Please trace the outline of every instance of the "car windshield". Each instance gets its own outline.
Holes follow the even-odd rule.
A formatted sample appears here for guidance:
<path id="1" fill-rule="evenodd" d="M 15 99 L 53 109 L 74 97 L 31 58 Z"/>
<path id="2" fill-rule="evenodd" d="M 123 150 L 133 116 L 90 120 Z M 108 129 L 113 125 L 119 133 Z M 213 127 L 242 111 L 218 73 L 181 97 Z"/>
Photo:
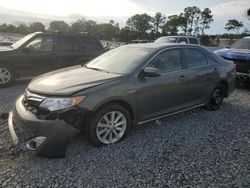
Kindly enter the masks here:
<path id="1" fill-rule="evenodd" d="M 16 49 L 17 48 L 18 48 L 23 44 L 34 36 L 34 33 L 27 35 L 23 37 L 16 42 L 9 47 Z"/>
<path id="2" fill-rule="evenodd" d="M 177 39 L 178 38 L 172 37 L 161 37 L 159 38 L 154 42 L 159 43 L 176 43 Z"/>
<path id="3" fill-rule="evenodd" d="M 246 49 L 250 50 L 250 38 L 244 38 L 237 40 L 232 46 L 232 48 L 239 49 Z"/>
<path id="4" fill-rule="evenodd" d="M 123 46 L 110 51 L 102 55 L 88 63 L 85 67 L 88 68 L 105 71 L 108 72 L 123 75 L 128 74 L 135 70 L 137 67 L 141 65 L 151 53 L 152 49 L 127 46 Z"/>

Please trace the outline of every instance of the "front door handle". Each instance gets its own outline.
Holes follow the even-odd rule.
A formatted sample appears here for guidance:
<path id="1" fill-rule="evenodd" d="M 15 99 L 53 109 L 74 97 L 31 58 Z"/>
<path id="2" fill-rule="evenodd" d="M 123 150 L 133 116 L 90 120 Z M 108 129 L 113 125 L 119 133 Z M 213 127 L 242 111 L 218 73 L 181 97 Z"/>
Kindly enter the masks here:
<path id="1" fill-rule="evenodd" d="M 218 72 L 218 68 L 214 68 L 214 72 Z"/>

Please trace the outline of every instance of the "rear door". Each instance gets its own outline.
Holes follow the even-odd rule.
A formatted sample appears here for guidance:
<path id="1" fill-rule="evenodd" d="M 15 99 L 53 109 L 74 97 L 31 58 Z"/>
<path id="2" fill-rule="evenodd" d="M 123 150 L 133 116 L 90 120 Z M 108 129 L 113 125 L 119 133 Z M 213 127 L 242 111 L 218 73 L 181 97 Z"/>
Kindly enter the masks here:
<path id="1" fill-rule="evenodd" d="M 215 86 L 218 82 L 220 76 L 219 75 L 219 69 L 221 69 L 220 65 L 216 63 L 216 62 L 213 58 L 213 57 L 199 49 L 194 47 L 183 47 L 184 57 L 186 69 L 186 76 L 185 80 L 186 90 L 188 105 L 188 106 L 193 107 L 191 106 L 199 105 L 206 102 L 208 97 Z"/>

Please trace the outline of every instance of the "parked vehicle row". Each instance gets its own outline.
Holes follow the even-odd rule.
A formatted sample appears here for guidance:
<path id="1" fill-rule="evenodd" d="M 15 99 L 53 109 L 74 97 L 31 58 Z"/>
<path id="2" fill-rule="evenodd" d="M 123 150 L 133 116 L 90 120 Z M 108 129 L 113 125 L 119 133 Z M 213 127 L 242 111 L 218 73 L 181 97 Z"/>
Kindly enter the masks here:
<path id="1" fill-rule="evenodd" d="M 24 94 L 17 99 L 9 116 L 9 127 L 11 135 L 15 144 L 21 144 L 24 148 L 34 151 L 38 156 L 62 157 L 70 140 L 79 132 L 83 131 L 92 145 L 97 146 L 112 144 L 120 141 L 126 137 L 134 124 L 141 124 L 194 108 L 203 106 L 210 110 L 216 110 L 220 108 L 224 98 L 229 96 L 234 89 L 234 84 L 236 72 L 233 62 L 225 60 L 203 47 L 196 45 L 153 43 L 122 46 L 108 52 L 83 65 L 78 65 L 58 70 L 39 76 L 31 81 Z M 32 42 L 32 48 L 36 46 L 36 42 Z"/>
<path id="2" fill-rule="evenodd" d="M 244 37 L 244 38 L 237 40 L 230 48 L 222 49 L 215 51 L 215 53 L 219 55 L 225 59 L 233 61 L 236 65 L 237 75 L 237 80 L 244 83 L 250 84 L 250 37 Z"/>
<path id="3" fill-rule="evenodd" d="M 87 62 L 103 53 L 105 51 L 100 41 L 95 37 L 78 34 L 77 35 L 44 33 L 38 32 L 27 35 L 9 47 L 0 47 L 0 87 L 4 87 L 8 86 L 17 78 L 25 76 L 34 76 L 54 70 L 62 68 Z"/>

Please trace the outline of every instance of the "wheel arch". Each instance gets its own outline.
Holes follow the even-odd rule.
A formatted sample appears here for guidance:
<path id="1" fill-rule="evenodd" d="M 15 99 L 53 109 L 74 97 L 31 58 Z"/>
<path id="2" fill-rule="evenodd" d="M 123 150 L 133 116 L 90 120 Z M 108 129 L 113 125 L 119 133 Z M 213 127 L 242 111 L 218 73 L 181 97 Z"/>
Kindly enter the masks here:
<path id="1" fill-rule="evenodd" d="M 113 104 L 117 104 L 123 107 L 128 111 L 130 115 L 132 120 L 136 119 L 136 115 L 134 110 L 133 110 L 131 106 L 127 101 L 120 99 L 115 99 L 113 100 L 107 101 L 102 104 L 101 105 L 97 107 L 95 111 L 97 111 L 105 107 Z"/>
<path id="2" fill-rule="evenodd" d="M 224 97 L 228 97 L 229 95 L 229 85 L 227 81 L 225 80 L 220 80 L 219 84 L 221 84 L 223 86 L 224 90 Z"/>

